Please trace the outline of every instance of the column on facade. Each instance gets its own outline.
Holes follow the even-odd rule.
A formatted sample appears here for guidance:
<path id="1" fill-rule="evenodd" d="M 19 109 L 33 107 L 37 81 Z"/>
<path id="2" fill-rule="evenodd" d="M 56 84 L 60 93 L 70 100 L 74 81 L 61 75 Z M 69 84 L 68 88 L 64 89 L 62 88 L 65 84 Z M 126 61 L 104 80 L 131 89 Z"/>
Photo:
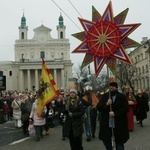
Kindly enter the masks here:
<path id="1" fill-rule="evenodd" d="M 61 72 L 61 86 L 64 90 L 65 83 L 64 82 L 64 69 L 62 67 Z"/>
<path id="2" fill-rule="evenodd" d="M 23 70 L 20 70 L 20 77 L 19 90 L 23 90 L 24 81 L 23 78 Z"/>
<path id="3" fill-rule="evenodd" d="M 54 69 L 54 80 L 56 84 L 58 84 L 57 81 L 57 71 L 58 70 Z"/>
<path id="4" fill-rule="evenodd" d="M 31 80 L 30 69 L 28 69 L 27 72 L 27 84 L 28 90 L 31 90 Z"/>
<path id="5" fill-rule="evenodd" d="M 38 69 L 35 69 L 35 90 L 38 90 L 39 89 L 39 85 L 38 74 Z"/>

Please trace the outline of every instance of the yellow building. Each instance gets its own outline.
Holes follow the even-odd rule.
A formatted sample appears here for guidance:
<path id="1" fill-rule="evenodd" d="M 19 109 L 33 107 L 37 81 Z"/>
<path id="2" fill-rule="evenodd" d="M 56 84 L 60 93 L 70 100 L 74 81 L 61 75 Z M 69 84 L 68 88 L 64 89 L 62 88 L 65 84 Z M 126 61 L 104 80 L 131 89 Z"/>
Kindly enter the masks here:
<path id="1" fill-rule="evenodd" d="M 138 47 L 129 53 L 129 56 L 132 62 L 132 64 L 135 68 L 134 74 L 131 81 L 132 81 L 132 85 L 134 86 L 135 91 L 137 91 L 139 89 L 145 89 L 150 90 L 150 39 L 149 41 L 147 37 L 144 37 L 141 43 L 141 46 Z"/>

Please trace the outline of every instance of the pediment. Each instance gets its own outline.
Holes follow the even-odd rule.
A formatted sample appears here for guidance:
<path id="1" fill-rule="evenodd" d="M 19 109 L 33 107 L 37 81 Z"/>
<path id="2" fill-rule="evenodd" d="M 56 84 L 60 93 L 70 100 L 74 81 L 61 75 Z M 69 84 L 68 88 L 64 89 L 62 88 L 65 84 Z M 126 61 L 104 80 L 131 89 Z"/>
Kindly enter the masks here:
<path id="1" fill-rule="evenodd" d="M 52 39 L 51 34 L 50 36 L 51 29 L 47 27 L 42 24 L 42 25 L 38 27 L 33 30 L 34 31 L 34 35 L 33 39 L 43 42 L 48 40 Z"/>
<path id="2" fill-rule="evenodd" d="M 49 31 L 50 33 L 51 29 L 47 27 L 42 24 L 42 25 L 32 30 L 36 32 L 39 31 Z"/>

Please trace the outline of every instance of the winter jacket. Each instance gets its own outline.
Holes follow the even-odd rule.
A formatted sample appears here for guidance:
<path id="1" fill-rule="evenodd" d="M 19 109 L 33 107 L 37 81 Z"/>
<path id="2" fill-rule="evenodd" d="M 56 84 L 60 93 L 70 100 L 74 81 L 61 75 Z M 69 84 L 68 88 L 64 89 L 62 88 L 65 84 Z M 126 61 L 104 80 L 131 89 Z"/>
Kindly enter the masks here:
<path id="1" fill-rule="evenodd" d="M 64 124 L 64 135 L 65 137 L 69 137 L 69 135 L 72 129 L 73 135 L 73 137 L 81 137 L 83 133 L 83 121 L 84 107 L 81 101 L 79 99 L 78 101 L 78 105 L 76 108 L 75 106 L 71 104 L 69 108 L 69 111 L 68 110 L 63 113 L 66 113 L 66 118 Z M 72 113 L 72 117 L 69 116 L 69 112 L 71 112 Z"/>
<path id="2" fill-rule="evenodd" d="M 4 115 L 9 114 L 10 111 L 8 105 L 6 103 L 3 107 L 3 113 Z"/>
<path id="3" fill-rule="evenodd" d="M 136 114 L 137 120 L 143 120 L 147 118 L 147 113 L 149 110 L 148 99 L 146 99 L 142 94 L 142 97 L 139 97 L 137 94 L 136 99 L 137 103 L 136 108 Z"/>
<path id="4" fill-rule="evenodd" d="M 46 119 L 41 116 L 40 118 L 37 114 L 37 100 L 35 100 L 35 101 L 32 105 L 31 114 L 30 112 L 30 117 L 28 117 L 33 119 L 33 124 L 34 126 L 38 126 L 45 125 L 46 121 Z M 46 108 L 46 105 L 43 110 L 43 112 L 47 113 L 46 112 L 47 109 Z"/>
<path id="5" fill-rule="evenodd" d="M 17 99 L 14 99 L 11 105 L 11 106 L 13 109 L 13 118 L 16 120 L 21 119 L 21 110 L 20 105 L 21 107 L 21 103 L 20 99 L 16 100 Z"/>

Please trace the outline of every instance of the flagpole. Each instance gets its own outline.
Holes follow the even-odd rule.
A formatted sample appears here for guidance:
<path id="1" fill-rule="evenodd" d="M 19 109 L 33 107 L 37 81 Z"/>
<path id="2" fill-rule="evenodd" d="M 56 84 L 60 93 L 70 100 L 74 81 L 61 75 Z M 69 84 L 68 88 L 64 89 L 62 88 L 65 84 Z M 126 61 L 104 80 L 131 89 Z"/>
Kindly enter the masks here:
<path id="1" fill-rule="evenodd" d="M 53 100 L 60 95 L 60 92 L 57 85 L 56 84 L 51 74 L 49 69 L 46 64 L 44 60 L 44 58 L 42 58 L 42 68 L 41 75 L 39 83 L 39 95 L 37 99 L 38 99 L 37 112 L 38 116 L 41 116 L 42 114 L 43 109 L 46 104 Z"/>
<path id="2" fill-rule="evenodd" d="M 114 135 L 113 122 L 112 124 L 112 128 L 111 126 L 112 134 L 112 139 L 111 137 L 112 141 L 112 150 L 115 150 L 115 139 Z M 112 110 L 112 105 L 110 105 L 110 113 Z M 114 117 L 113 116 L 113 118 L 114 118 Z M 113 121 L 114 121 L 114 120 L 113 119 Z"/>
<path id="3" fill-rule="evenodd" d="M 115 150 L 115 139 L 114 134 L 113 123 L 111 121 L 112 125 L 111 129 L 112 135 L 111 141 L 112 143 L 112 150 Z M 108 81 L 108 85 L 109 83 L 109 74 L 108 65 L 107 67 L 107 71 Z M 109 89 L 109 99 L 111 99 L 111 95 L 110 88 L 107 89 Z M 112 110 L 112 103 L 110 106 L 110 113 Z M 109 87 L 109 85 L 107 86 Z M 114 118 L 114 117 L 113 116 L 113 118 Z"/>

